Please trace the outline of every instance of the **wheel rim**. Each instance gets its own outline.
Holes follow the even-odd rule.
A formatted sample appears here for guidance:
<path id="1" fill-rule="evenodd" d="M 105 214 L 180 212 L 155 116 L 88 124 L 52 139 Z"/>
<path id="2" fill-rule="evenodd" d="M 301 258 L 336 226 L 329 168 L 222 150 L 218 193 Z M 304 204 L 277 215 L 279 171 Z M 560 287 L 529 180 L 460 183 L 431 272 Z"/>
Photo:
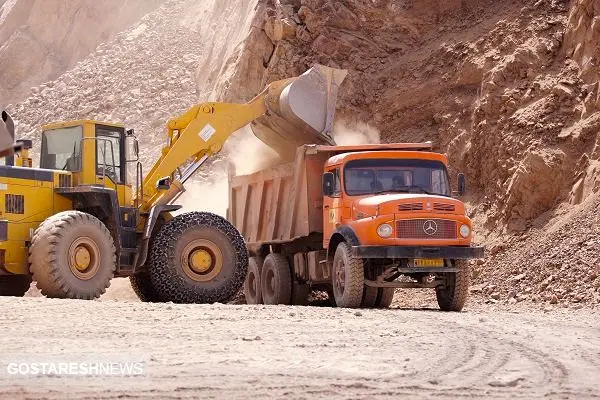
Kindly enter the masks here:
<path id="1" fill-rule="evenodd" d="M 211 280 L 218 276 L 223 267 L 223 256 L 219 247 L 212 241 L 205 239 L 196 239 L 187 244 L 184 248 L 181 254 L 181 264 L 186 275 L 193 280 L 202 282 L 206 282 Z"/>
<path id="2" fill-rule="evenodd" d="M 256 298 L 258 293 L 257 282 L 255 274 L 251 271 L 248 274 L 248 288 L 249 294 L 252 298 Z"/>
<path id="3" fill-rule="evenodd" d="M 338 260 L 334 262 L 335 286 L 336 291 L 341 295 L 343 295 L 344 291 L 345 281 L 345 270 L 343 260 Z"/>
<path id="4" fill-rule="evenodd" d="M 266 272 L 265 279 L 265 285 L 263 286 L 265 289 L 265 294 L 269 297 L 273 297 L 275 293 L 276 287 L 275 277 L 274 272 L 270 269 L 269 268 Z"/>
<path id="5" fill-rule="evenodd" d="M 99 268 L 99 258 L 100 252 L 96 243 L 90 237 L 79 237 L 69 246 L 69 258 L 68 256 L 70 271 L 78 278 L 84 280 L 89 280 L 96 274 Z"/>

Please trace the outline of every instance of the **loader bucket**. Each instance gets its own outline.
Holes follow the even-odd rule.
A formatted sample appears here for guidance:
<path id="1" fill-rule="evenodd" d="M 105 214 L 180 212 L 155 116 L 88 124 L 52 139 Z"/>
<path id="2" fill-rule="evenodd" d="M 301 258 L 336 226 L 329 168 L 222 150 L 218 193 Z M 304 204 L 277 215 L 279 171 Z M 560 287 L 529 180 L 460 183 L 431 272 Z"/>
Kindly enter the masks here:
<path id="1" fill-rule="evenodd" d="M 332 134 L 338 88 L 347 74 L 346 70 L 336 69 L 317 64 L 298 77 L 282 81 L 281 85 L 270 87 L 266 100 L 268 112 L 253 122 L 251 126 L 255 136 L 277 152 L 285 162 L 293 159 L 297 147 L 306 144 L 322 144 L 335 145 Z"/>
<path id="2" fill-rule="evenodd" d="M 0 153 L 7 151 L 12 150 L 14 143 L 14 124 L 12 119 L 6 111 L 2 110 L 0 113 Z"/>

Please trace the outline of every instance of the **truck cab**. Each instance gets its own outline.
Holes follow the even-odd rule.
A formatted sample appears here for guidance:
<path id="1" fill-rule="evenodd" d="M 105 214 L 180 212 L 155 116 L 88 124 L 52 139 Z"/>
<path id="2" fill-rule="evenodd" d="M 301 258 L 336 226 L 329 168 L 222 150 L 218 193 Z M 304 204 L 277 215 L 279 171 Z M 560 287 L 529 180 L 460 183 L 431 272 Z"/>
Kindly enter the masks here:
<path id="1" fill-rule="evenodd" d="M 465 213 L 465 208 L 462 202 L 452 197 L 446 157 L 438 152 L 392 151 L 371 151 L 343 153 L 332 157 L 326 162 L 323 176 L 324 248 L 328 248 L 335 233 L 351 235 L 356 243 L 354 253 L 371 257 L 422 252 L 424 247 L 431 250 L 431 246 L 450 247 L 470 247 L 472 235 L 472 223 Z M 444 267 L 442 260 L 437 259 L 438 267 Z M 448 254 L 439 249 L 441 259 Z"/>

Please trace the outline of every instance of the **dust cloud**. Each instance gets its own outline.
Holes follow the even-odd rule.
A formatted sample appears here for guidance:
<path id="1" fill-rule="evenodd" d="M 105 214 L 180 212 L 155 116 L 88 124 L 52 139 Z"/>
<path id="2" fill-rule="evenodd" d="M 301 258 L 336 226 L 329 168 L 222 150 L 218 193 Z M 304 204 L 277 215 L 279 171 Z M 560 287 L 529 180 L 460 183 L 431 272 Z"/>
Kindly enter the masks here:
<path id="1" fill-rule="evenodd" d="M 353 122 L 345 120 L 340 120 L 335 122 L 334 126 L 333 135 L 336 144 L 341 145 L 380 144 L 380 133 L 378 129 L 363 122 Z"/>
<path id="2" fill-rule="evenodd" d="M 200 172 L 196 180 L 186 183 L 186 191 L 177 202 L 183 206 L 182 212 L 195 210 L 212 212 L 222 216 L 226 216 L 229 199 L 228 186 L 228 174 L 241 175 L 251 174 L 260 170 L 276 165 L 279 161 L 277 153 L 255 137 L 248 126 L 238 131 L 227 141 L 219 158 L 213 161 L 209 171 L 204 173 Z"/>

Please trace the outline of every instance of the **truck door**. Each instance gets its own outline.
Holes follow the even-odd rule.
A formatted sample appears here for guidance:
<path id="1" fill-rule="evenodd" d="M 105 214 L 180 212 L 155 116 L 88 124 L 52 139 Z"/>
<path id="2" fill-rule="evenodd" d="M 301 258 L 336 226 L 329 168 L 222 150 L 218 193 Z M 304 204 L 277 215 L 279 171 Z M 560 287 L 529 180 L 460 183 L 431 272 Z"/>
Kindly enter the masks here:
<path id="1" fill-rule="evenodd" d="M 327 248 L 331 236 L 341 221 L 341 206 L 342 208 L 340 169 L 338 168 L 333 168 L 326 171 L 334 174 L 335 179 L 334 192 L 332 196 L 326 196 L 323 200 L 323 220 L 324 248 Z"/>

